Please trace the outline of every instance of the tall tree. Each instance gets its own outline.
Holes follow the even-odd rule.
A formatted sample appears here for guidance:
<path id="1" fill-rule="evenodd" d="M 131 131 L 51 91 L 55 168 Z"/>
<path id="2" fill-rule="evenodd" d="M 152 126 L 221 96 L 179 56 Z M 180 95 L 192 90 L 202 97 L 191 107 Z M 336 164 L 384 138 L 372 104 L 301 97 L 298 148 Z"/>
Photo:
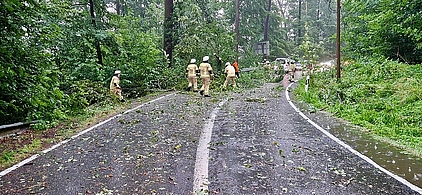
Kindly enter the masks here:
<path id="1" fill-rule="evenodd" d="M 173 11 L 174 7 L 173 0 L 165 0 L 165 6 L 164 25 L 164 47 L 163 45 L 164 50 L 166 53 L 169 64 L 168 66 L 170 67 L 172 66 L 173 50 L 173 29 L 174 25 L 173 16 Z"/>
<path id="2" fill-rule="evenodd" d="M 300 44 L 302 35 L 302 0 L 298 0 L 298 44 Z"/>
<path id="3" fill-rule="evenodd" d="M 270 0 L 268 1 L 268 5 L 267 12 L 268 12 L 266 18 L 264 26 L 264 41 L 268 41 L 268 32 L 269 24 L 269 20 L 271 9 L 272 1 Z"/>
<path id="4" fill-rule="evenodd" d="M 98 39 L 96 37 L 94 42 L 97 54 L 97 56 L 98 64 L 103 65 L 103 59 L 101 49 L 100 43 Z M 89 1 L 90 11 L 92 26 L 93 24 L 94 28 L 95 30 L 97 26 L 96 22 L 96 18 L 94 8 L 94 1 L 92 0 Z"/>
<path id="5" fill-rule="evenodd" d="M 121 9 L 122 5 L 120 0 L 116 0 L 115 5 L 116 3 L 116 13 L 119 15 L 121 15 Z"/>
<path id="6" fill-rule="evenodd" d="M 268 8 L 266 9 L 268 13 L 267 13 L 264 25 L 264 41 L 269 41 L 268 37 L 269 21 L 270 23 L 269 19 L 271 10 L 271 7 L 272 1 L 270 0 L 268 2 Z M 264 59 L 267 59 L 267 54 L 264 54 Z"/>
<path id="7" fill-rule="evenodd" d="M 343 3 L 344 21 L 344 39 L 347 45 L 345 49 L 351 54 L 364 55 L 382 55 L 388 58 L 409 63 L 422 63 L 422 33 L 420 29 L 422 25 L 422 6 L 419 0 L 414 0 L 405 1 L 397 0 L 373 1 L 356 0 L 354 1 L 347 1 Z"/>

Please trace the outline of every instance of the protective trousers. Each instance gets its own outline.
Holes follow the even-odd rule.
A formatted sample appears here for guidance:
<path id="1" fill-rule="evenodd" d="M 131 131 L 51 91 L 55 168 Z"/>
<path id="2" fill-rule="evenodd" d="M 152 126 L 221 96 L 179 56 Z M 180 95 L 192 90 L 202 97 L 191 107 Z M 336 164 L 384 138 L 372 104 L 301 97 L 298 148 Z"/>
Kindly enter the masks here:
<path id="1" fill-rule="evenodd" d="M 235 82 L 236 76 L 227 76 L 223 86 L 226 87 L 229 81 L 230 82 L 231 81 L 233 87 L 236 87 L 236 80 Z"/>
<path id="2" fill-rule="evenodd" d="M 204 91 L 204 95 L 209 95 L 210 78 L 211 77 L 202 77 L 202 82 L 203 84 L 200 90 L 203 91 Z"/>
<path id="3" fill-rule="evenodd" d="M 196 91 L 197 91 L 197 77 L 195 76 L 190 76 L 188 77 L 189 85 L 188 83 L 188 88 L 191 88 L 193 85 L 193 90 Z"/>
<path id="4" fill-rule="evenodd" d="M 122 94 L 122 90 L 118 88 L 115 88 L 110 90 L 112 94 L 117 96 L 119 99 L 120 100 L 124 99 L 123 98 Z"/>
<path id="5" fill-rule="evenodd" d="M 289 71 L 289 81 L 294 81 L 294 76 L 295 72 L 293 71 Z"/>

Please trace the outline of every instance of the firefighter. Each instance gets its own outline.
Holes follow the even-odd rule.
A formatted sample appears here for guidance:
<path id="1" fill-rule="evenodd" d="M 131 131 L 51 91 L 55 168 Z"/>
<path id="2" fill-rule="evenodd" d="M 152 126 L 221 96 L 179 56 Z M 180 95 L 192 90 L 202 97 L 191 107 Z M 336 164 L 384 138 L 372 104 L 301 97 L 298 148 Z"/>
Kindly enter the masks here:
<path id="1" fill-rule="evenodd" d="M 110 91 L 112 94 L 117 96 L 121 102 L 122 102 L 126 101 L 123 99 L 122 93 L 122 89 L 120 85 L 120 77 L 121 71 L 119 70 L 117 70 L 115 71 L 110 83 Z"/>
<path id="2" fill-rule="evenodd" d="M 288 71 L 289 76 L 289 80 L 290 82 L 294 82 L 295 81 L 294 78 L 295 73 L 296 69 L 296 66 L 294 61 L 291 61 L 289 67 L 289 73 Z"/>
<path id="3" fill-rule="evenodd" d="M 200 90 L 200 94 L 205 96 L 206 97 L 210 97 L 209 92 L 210 81 L 214 76 L 211 65 L 208 63 L 209 59 L 209 56 L 204 56 L 203 58 L 203 62 L 199 65 L 200 75 L 200 76 L 202 80 L 202 84 L 203 84 Z"/>
<path id="4" fill-rule="evenodd" d="M 196 64 L 196 59 L 192 59 L 191 58 L 190 63 L 187 67 L 186 71 L 186 75 L 188 79 L 189 82 L 187 90 L 190 91 L 192 88 L 193 86 L 193 91 L 196 92 L 198 91 L 197 84 L 197 75 L 199 72 L 198 66 Z"/>
<path id="5" fill-rule="evenodd" d="M 264 67 L 268 70 L 271 70 L 272 69 L 271 64 L 268 60 L 265 60 L 264 65 L 265 63 Z"/>
<path id="6" fill-rule="evenodd" d="M 236 81 L 235 83 L 236 76 L 235 67 L 230 64 L 230 62 L 228 62 L 226 63 L 226 67 L 224 71 L 224 72 L 226 75 L 226 79 L 223 86 L 225 89 L 229 81 L 231 81 L 232 84 L 235 89 L 236 85 Z"/>

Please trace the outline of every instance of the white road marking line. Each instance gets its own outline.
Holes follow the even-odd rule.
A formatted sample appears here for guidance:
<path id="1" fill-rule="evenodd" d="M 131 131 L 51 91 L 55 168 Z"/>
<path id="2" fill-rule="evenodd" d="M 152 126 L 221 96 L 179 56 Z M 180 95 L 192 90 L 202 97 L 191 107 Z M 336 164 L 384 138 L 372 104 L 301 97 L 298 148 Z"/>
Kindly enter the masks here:
<path id="1" fill-rule="evenodd" d="M 200 137 L 196 155 L 196 159 L 194 173 L 194 179 L 193 190 L 194 194 L 208 194 L 208 186 L 209 182 L 208 177 L 208 168 L 209 148 L 209 144 L 211 140 L 212 132 L 214 124 L 214 121 L 219 111 L 221 106 L 227 102 L 227 99 L 219 103 L 217 107 L 211 112 L 211 115 L 204 126 Z"/>
<path id="2" fill-rule="evenodd" d="M 70 141 L 94 129 L 105 124 L 114 119 L 118 117 L 122 116 L 122 114 L 119 114 L 115 116 L 114 116 L 91 127 L 82 131 L 75 135 L 70 138 L 71 139 L 64 140 L 56 144 L 49 148 L 42 151 L 43 152 L 40 153 L 45 154 L 53 150 Z M 36 159 L 40 156 L 40 154 L 36 154 L 32 156 L 7 169 L 5 170 L 0 172 L 0 178 L 5 175 L 15 170 Z M 172 95 L 176 94 L 176 92 L 169 94 L 152 100 L 142 104 L 132 109 L 125 111 L 123 114 L 127 114 L 128 113 L 136 110 L 146 105 L 162 99 Z"/>
<path id="3" fill-rule="evenodd" d="M 372 165 L 376 168 L 397 180 L 420 194 L 422 194 L 422 189 L 403 178 L 387 170 L 379 165 L 371 159 L 368 157 L 355 150 L 350 146 L 336 137 L 320 126 L 313 121 L 300 111 L 292 102 L 289 96 L 289 94 L 288 90 L 291 86 L 294 83 L 292 83 L 286 88 L 285 93 L 286 98 L 293 109 L 306 120 L 316 128 L 326 135 L 327 136 L 354 154 L 366 161 Z"/>

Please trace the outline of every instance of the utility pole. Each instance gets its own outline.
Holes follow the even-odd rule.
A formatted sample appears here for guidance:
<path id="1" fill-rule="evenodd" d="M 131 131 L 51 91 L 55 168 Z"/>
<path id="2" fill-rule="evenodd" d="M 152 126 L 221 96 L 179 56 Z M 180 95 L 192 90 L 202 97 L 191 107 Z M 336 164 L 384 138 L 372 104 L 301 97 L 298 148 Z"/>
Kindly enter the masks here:
<path id="1" fill-rule="evenodd" d="M 341 1 L 339 0 L 337 0 L 337 81 L 339 81 L 341 77 L 340 62 L 341 62 L 340 45 L 340 19 Z"/>

